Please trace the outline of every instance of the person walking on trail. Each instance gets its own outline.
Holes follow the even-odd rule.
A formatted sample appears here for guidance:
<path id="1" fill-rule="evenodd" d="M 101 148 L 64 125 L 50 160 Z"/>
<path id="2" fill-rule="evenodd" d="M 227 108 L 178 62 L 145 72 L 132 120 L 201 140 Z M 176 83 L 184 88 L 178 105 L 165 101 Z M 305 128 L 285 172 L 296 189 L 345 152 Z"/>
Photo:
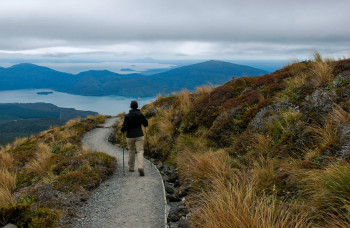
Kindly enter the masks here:
<path id="1" fill-rule="evenodd" d="M 143 132 L 141 126 L 148 127 L 148 121 L 142 113 L 138 108 L 138 104 L 137 101 L 131 101 L 130 107 L 131 109 L 127 115 L 125 116 L 123 124 L 121 129 L 122 133 L 127 132 L 126 139 L 127 137 L 127 143 L 129 150 L 129 158 L 128 163 L 130 172 L 134 172 L 135 160 L 135 152 L 137 152 L 138 165 L 138 169 L 140 176 L 144 176 L 144 160 L 143 156 L 144 152 L 144 137 Z"/>

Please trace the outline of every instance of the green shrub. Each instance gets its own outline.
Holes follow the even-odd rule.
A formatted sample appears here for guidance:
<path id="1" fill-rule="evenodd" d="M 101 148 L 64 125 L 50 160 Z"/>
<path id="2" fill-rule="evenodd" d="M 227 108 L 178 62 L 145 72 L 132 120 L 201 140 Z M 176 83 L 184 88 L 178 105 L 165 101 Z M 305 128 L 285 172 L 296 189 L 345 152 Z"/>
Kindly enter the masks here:
<path id="1" fill-rule="evenodd" d="M 22 226 L 26 227 L 26 226 L 30 221 L 30 217 L 32 213 L 31 209 L 29 204 L 16 204 L 18 205 L 13 205 L 0 208 L 0 226 L 4 226 L 9 223 L 16 224 L 21 227 Z"/>
<path id="2" fill-rule="evenodd" d="M 31 209 L 30 204 L 18 204 L 13 206 L 1 207 L 0 210 L 0 226 L 4 226 L 9 223 L 15 224 L 19 227 L 42 228 L 56 227 L 56 225 L 60 217 L 60 213 L 58 211 L 46 208 L 39 208 L 35 210 Z"/>
<path id="3" fill-rule="evenodd" d="M 34 212 L 34 216 L 31 221 L 28 225 L 29 228 L 52 228 L 56 227 L 56 225 L 60 217 L 60 213 L 55 210 L 53 210 L 45 208 L 39 208 Z"/>

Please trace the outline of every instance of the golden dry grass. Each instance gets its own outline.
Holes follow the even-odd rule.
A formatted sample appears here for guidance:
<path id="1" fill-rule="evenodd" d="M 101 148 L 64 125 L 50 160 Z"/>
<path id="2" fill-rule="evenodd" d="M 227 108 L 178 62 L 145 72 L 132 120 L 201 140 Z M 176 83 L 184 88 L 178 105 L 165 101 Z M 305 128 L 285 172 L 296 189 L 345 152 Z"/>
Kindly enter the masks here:
<path id="1" fill-rule="evenodd" d="M 1 152 L 0 150 L 0 167 L 6 169 L 10 169 L 12 167 L 14 160 L 11 154 L 10 154 L 6 152 Z"/>
<path id="2" fill-rule="evenodd" d="M 332 211 L 336 208 L 341 208 L 347 205 L 350 205 L 350 163 L 346 162 L 339 163 L 335 163 L 330 165 L 324 170 L 318 170 L 313 172 L 309 172 L 309 174 L 306 178 L 306 180 L 304 188 L 306 192 L 312 193 L 312 201 L 313 205 L 320 209 L 324 211 Z"/>
<path id="3" fill-rule="evenodd" d="M 191 135 L 181 134 L 180 134 L 175 141 L 176 143 L 176 149 L 179 151 L 186 151 L 189 153 L 203 153 L 207 151 L 208 151 L 208 144 L 206 140 L 204 138 Z"/>
<path id="4" fill-rule="evenodd" d="M 253 162 L 253 167 L 250 171 L 251 179 L 254 181 L 256 189 L 255 190 L 260 193 L 266 192 L 269 193 L 275 193 L 275 186 L 276 166 L 276 162 L 273 160 L 267 159 L 261 156 L 260 158 Z"/>
<path id="5" fill-rule="evenodd" d="M 327 119 L 323 125 L 319 125 L 313 126 L 308 127 L 307 131 L 314 133 L 317 137 L 319 143 L 319 147 L 320 149 L 324 148 L 325 149 L 333 146 L 337 144 L 339 141 L 341 135 L 341 131 L 337 123 L 332 120 L 333 119 Z"/>
<path id="6" fill-rule="evenodd" d="M 223 181 L 229 177 L 234 171 L 231 167 L 230 162 L 230 158 L 228 154 L 222 149 L 221 150 L 215 151 L 209 150 L 208 152 L 204 152 L 193 153 L 193 151 L 183 151 L 178 155 L 177 159 L 178 171 L 180 176 L 184 181 L 189 180 L 194 180 L 192 188 L 195 191 L 202 191 L 207 188 L 212 188 L 210 182 L 218 179 Z"/>
<path id="7" fill-rule="evenodd" d="M 8 205 L 12 205 L 14 203 L 13 200 L 11 193 L 9 189 L 0 187 L 0 207 L 3 207 Z"/>
<path id="8" fill-rule="evenodd" d="M 158 112 L 160 117 L 160 121 L 157 123 L 158 129 L 158 138 L 165 138 L 171 136 L 174 130 L 174 126 L 172 122 L 172 120 L 174 116 L 174 110 L 157 109 L 157 113 Z"/>
<path id="9" fill-rule="evenodd" d="M 154 118 L 152 118 L 148 120 L 149 125 L 148 126 L 148 133 L 147 131 L 148 141 L 149 143 L 152 148 L 157 146 L 159 139 L 158 134 L 155 132 L 158 132 L 158 121 Z M 154 132 L 151 132 L 152 131 Z"/>
<path id="10" fill-rule="evenodd" d="M 71 129 L 65 129 L 62 131 L 58 131 L 57 136 L 57 140 L 61 140 L 64 141 L 70 138 L 73 138 L 78 136 L 78 134 L 77 130 Z"/>
<path id="11" fill-rule="evenodd" d="M 330 59 L 326 59 L 324 60 L 321 55 L 317 52 L 314 52 L 314 62 L 312 62 L 312 64 L 310 72 L 310 78 L 312 85 L 317 87 L 326 85 L 331 79 L 333 75 L 332 76 L 333 68 L 332 63 Z"/>
<path id="12" fill-rule="evenodd" d="M 211 92 L 212 92 L 215 87 L 213 84 L 209 84 L 209 85 L 202 86 L 200 87 L 196 87 L 195 95 L 196 94 L 201 95 L 205 95 L 210 93 Z"/>
<path id="13" fill-rule="evenodd" d="M 241 177 L 232 175 L 231 178 L 224 181 L 217 179 L 213 180 L 212 188 L 208 191 L 203 192 L 198 196 L 199 204 L 191 219 L 193 227 L 214 228 L 221 228 L 244 227 L 250 228 L 293 227 L 310 227 L 307 220 L 307 213 L 294 213 L 285 203 L 277 201 L 273 196 L 259 196 L 254 189 L 254 184 L 248 181 L 247 177 L 243 176 Z"/>
<path id="14" fill-rule="evenodd" d="M 0 153 L 4 153 L 8 151 L 12 148 L 13 148 L 13 145 L 11 144 L 6 144 L 5 146 L 1 146 L 0 149 Z"/>
<path id="15" fill-rule="evenodd" d="M 47 133 L 43 135 L 44 142 L 49 143 L 49 142 L 53 142 L 57 139 L 55 139 L 55 134 L 51 133 L 48 133 L 47 131 Z"/>
<path id="16" fill-rule="evenodd" d="M 2 168 L 0 170 L 0 188 L 8 189 L 10 192 L 14 190 L 16 187 L 16 174 L 6 169 Z"/>
<path id="17" fill-rule="evenodd" d="M 334 227 L 339 228 L 349 228 L 350 226 L 350 204 L 346 204 L 346 202 L 342 208 L 342 209 L 344 212 L 344 213 L 339 215 L 339 214 L 330 213 L 327 215 L 327 219 L 328 218 L 326 222 L 326 226 L 330 228 Z"/>
<path id="18" fill-rule="evenodd" d="M 173 125 L 172 125 L 171 121 L 161 121 L 163 122 L 159 123 L 159 137 L 168 137 L 168 136 L 170 137 L 174 129 Z"/>
<path id="19" fill-rule="evenodd" d="M 304 158 L 308 159 L 313 158 L 319 155 L 324 150 L 329 149 L 333 150 L 337 150 L 337 146 L 339 146 L 340 140 L 342 134 L 341 125 L 349 123 L 349 114 L 339 106 L 335 105 L 332 112 L 327 116 L 323 119 L 323 124 L 316 125 L 307 127 L 305 131 L 315 135 L 317 140 L 318 145 L 312 145 L 318 149 L 313 148 L 305 147 L 306 157 Z"/>
<path id="20" fill-rule="evenodd" d="M 28 138 L 26 137 L 22 138 L 16 138 L 16 139 L 13 143 L 13 147 L 16 147 L 22 144 L 28 140 Z"/>
<path id="21" fill-rule="evenodd" d="M 188 113 L 190 111 L 191 105 L 192 104 L 190 94 L 188 90 L 186 89 L 185 89 L 180 92 L 175 94 L 174 93 L 174 97 L 178 98 L 177 99 L 178 106 L 177 108 L 184 114 Z"/>
<path id="22" fill-rule="evenodd" d="M 333 111 L 330 116 L 333 121 L 341 123 L 348 123 L 349 121 L 349 113 L 348 113 L 338 105 L 335 105 Z"/>
<path id="23" fill-rule="evenodd" d="M 308 148 L 310 147 L 304 146 L 306 147 L 302 150 L 305 155 L 304 154 L 304 158 L 305 160 L 309 160 L 309 161 L 314 159 L 318 157 L 319 155 L 320 157 L 320 152 L 316 149 Z"/>
<path id="24" fill-rule="evenodd" d="M 48 145 L 41 143 L 37 146 L 37 149 L 35 157 L 35 158 L 28 162 L 27 167 L 28 172 L 31 173 L 39 175 L 42 175 L 46 173 L 50 170 L 51 166 L 51 158 L 53 154 L 51 153 L 51 149 Z"/>
<path id="25" fill-rule="evenodd" d="M 72 119 L 68 121 L 66 121 L 68 122 L 64 125 L 69 128 L 70 127 L 74 126 L 76 124 L 80 121 L 82 120 L 80 119 Z"/>
<path id="26" fill-rule="evenodd" d="M 270 154 L 273 152 L 273 148 L 270 144 L 271 138 L 267 135 L 261 134 L 257 134 L 255 135 L 255 139 L 253 142 L 253 148 L 254 148 L 260 153 L 258 154 L 266 155 Z"/>

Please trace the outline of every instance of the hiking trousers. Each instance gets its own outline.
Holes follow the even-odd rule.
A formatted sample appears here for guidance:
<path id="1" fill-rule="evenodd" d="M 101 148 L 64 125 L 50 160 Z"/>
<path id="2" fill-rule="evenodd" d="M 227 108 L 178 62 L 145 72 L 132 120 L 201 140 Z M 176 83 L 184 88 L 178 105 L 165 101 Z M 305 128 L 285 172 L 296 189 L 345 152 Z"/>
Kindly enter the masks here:
<path id="1" fill-rule="evenodd" d="M 127 142 L 129 150 L 129 161 L 128 159 L 129 170 L 134 170 L 135 162 L 135 154 L 137 150 L 138 169 L 144 169 L 144 156 L 143 158 L 144 150 L 144 136 L 140 136 L 142 137 L 131 138 L 127 138 Z"/>

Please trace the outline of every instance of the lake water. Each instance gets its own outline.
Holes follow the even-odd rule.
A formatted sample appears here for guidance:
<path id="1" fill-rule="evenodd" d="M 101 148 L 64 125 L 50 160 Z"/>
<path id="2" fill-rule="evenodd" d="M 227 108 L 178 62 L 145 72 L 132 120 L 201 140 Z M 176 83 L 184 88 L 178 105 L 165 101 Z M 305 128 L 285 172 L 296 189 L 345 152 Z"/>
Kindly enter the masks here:
<path id="1" fill-rule="evenodd" d="M 129 107 L 131 100 L 137 100 L 137 97 L 108 96 L 84 96 L 68 94 L 45 89 L 35 89 L 31 90 L 20 90 L 0 91 L 0 103 L 32 103 L 41 102 L 50 103 L 55 105 L 59 107 L 70 108 L 74 108 L 78 110 L 90 111 L 94 111 L 100 113 L 100 114 L 115 115 L 122 112 L 126 112 L 130 109 Z M 156 98 L 153 97 L 146 97 L 140 99 L 141 105 L 142 106 L 150 102 Z M 52 94 L 46 95 L 38 95 L 37 92 L 53 92 Z"/>

